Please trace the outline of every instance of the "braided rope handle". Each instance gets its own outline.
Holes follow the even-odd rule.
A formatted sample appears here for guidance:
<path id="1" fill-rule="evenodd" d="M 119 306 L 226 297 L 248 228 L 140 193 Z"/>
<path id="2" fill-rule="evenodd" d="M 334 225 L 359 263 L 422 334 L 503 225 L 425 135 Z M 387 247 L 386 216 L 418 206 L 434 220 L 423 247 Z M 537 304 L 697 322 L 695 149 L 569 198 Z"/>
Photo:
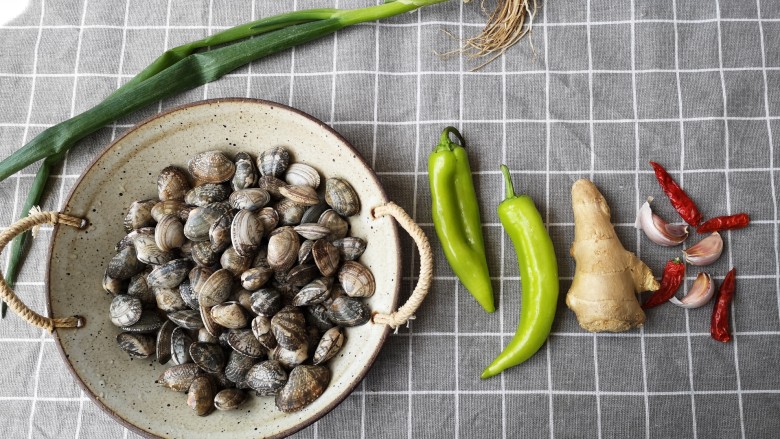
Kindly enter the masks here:
<path id="1" fill-rule="evenodd" d="M 10 287 L 0 272 L 0 297 L 8 304 L 9 308 L 19 315 L 26 322 L 51 332 L 56 328 L 78 328 L 83 326 L 85 320 L 79 316 L 74 316 L 62 318 L 48 318 L 40 315 L 27 307 Z M 19 220 L 14 223 L 0 234 L 0 253 L 10 243 L 13 238 L 35 227 L 45 224 L 64 224 L 79 229 L 84 228 L 88 222 L 84 219 L 56 212 L 39 212 Z"/>
<path id="2" fill-rule="evenodd" d="M 373 317 L 373 323 L 384 324 L 396 329 L 414 318 L 414 314 L 419 307 L 429 291 L 432 282 L 433 268 L 433 253 L 429 242 L 423 231 L 401 207 L 392 202 L 374 208 L 371 213 L 374 219 L 387 215 L 392 216 L 398 223 L 413 239 L 418 248 L 420 255 L 420 274 L 418 282 L 406 303 L 397 310 L 388 314 L 376 313 Z"/>

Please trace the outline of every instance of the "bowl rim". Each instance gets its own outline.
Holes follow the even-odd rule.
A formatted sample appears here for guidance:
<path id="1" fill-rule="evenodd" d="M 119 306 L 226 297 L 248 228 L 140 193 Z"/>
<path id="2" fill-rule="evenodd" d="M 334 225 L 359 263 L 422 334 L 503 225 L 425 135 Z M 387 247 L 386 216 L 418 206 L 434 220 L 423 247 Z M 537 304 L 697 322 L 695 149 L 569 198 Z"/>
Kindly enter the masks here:
<path id="1" fill-rule="evenodd" d="M 138 129 L 172 113 L 193 107 L 227 103 L 240 103 L 257 104 L 290 112 L 316 123 L 352 152 L 368 171 L 370 177 L 379 189 L 379 196 L 383 203 L 390 202 L 387 194 L 374 170 L 361 154 L 352 144 L 333 128 L 312 115 L 291 106 L 268 100 L 253 98 L 234 97 L 201 100 L 179 105 L 148 117 L 135 124 L 120 135 L 94 157 L 81 174 L 69 191 L 62 208 L 63 212 L 67 210 L 74 191 L 79 187 L 86 175 L 104 155 L 108 153 L 119 142 Z M 364 378 L 376 360 L 390 332 L 390 326 L 385 326 L 376 348 L 367 362 L 354 377 L 352 382 L 330 403 L 308 420 L 268 437 L 277 438 L 289 436 L 309 426 L 329 413 L 349 396 Z M 63 348 L 58 330 L 55 328 L 52 335 L 60 357 L 67 366 L 68 371 L 88 398 L 113 419 L 135 433 L 147 438 L 161 438 L 161 437 L 140 428 L 109 408 L 91 391 L 78 374 Z M 45 275 L 45 297 L 47 317 L 52 317 L 51 287 L 50 278 L 53 259 L 53 251 L 60 225 L 56 224 L 53 228 L 48 250 L 48 256 Z M 391 310 L 397 309 L 402 280 L 399 278 L 391 299 Z M 395 221 L 390 222 L 392 238 L 395 242 L 396 248 L 401 249 L 398 227 Z M 396 253 L 396 265 L 402 270 L 401 251 Z"/>

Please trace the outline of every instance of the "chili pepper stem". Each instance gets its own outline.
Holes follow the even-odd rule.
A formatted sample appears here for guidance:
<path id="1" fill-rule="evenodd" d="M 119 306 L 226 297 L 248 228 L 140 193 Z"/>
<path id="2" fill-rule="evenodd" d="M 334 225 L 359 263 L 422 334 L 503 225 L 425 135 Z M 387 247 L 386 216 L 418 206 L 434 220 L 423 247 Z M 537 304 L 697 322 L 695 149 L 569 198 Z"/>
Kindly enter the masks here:
<path id="1" fill-rule="evenodd" d="M 504 179 L 506 195 L 505 194 L 505 199 L 507 199 L 515 197 L 515 193 L 513 184 L 510 173 L 508 168 L 504 163 L 500 167 Z"/>
<path id="2" fill-rule="evenodd" d="M 465 148 L 466 144 L 465 140 L 458 130 L 454 127 L 448 125 L 442 132 L 440 136 L 440 140 L 437 146 L 435 147 L 433 152 L 452 151 L 459 146 Z M 459 143 L 453 142 L 450 138 L 450 134 L 454 134 Z"/>

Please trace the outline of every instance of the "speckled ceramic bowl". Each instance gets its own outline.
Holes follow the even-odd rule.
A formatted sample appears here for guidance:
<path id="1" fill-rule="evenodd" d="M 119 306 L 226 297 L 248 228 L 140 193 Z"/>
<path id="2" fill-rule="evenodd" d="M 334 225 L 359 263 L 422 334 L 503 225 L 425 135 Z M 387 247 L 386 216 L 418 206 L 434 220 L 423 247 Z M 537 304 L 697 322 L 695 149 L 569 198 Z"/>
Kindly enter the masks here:
<path id="1" fill-rule="evenodd" d="M 388 333 L 386 326 L 369 323 L 349 330 L 347 341 L 341 353 L 329 363 L 333 379 L 325 394 L 298 413 L 284 414 L 276 409 L 272 397 L 254 397 L 238 411 L 213 413 L 206 417 L 198 417 L 186 405 L 186 395 L 157 387 L 153 381 L 167 368 L 151 360 L 130 359 L 117 348 L 115 337 L 120 331 L 107 319 L 111 297 L 101 289 L 102 276 L 116 244 L 124 235 L 122 220 L 129 204 L 134 200 L 156 197 L 156 180 L 159 170 L 170 164 L 186 167 L 188 158 L 201 151 L 217 149 L 232 153 L 243 150 L 256 154 L 272 145 L 285 145 L 296 161 L 312 165 L 325 177 L 337 176 L 348 179 L 361 198 L 361 212 L 350 219 L 352 235 L 367 239 L 369 246 L 360 261 L 370 267 L 376 277 L 377 293 L 367 301 L 372 310 L 386 313 L 395 309 L 400 281 L 400 247 L 395 223 L 387 217 L 375 220 L 370 217 L 370 209 L 388 201 L 377 177 L 355 149 L 340 135 L 321 122 L 297 110 L 271 102 L 243 99 L 201 101 L 161 114 L 141 123 L 106 148 L 91 165 L 73 188 L 64 211 L 74 215 L 87 217 L 90 223 L 86 232 L 56 226 L 52 240 L 47 284 L 49 309 L 53 316 L 80 315 L 86 317 L 86 327 L 76 330 L 59 330 L 54 334 L 62 357 L 83 389 L 100 407 L 134 431 L 147 436 L 199 438 L 236 438 L 284 436 L 305 427 L 324 415 L 345 398 L 361 380 L 375 359 Z"/>

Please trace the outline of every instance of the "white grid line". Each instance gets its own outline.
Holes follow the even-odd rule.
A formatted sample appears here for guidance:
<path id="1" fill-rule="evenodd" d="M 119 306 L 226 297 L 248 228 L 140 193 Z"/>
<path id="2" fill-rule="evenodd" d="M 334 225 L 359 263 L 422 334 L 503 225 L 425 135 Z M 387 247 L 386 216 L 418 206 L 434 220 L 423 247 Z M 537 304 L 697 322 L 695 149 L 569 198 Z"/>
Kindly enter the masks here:
<path id="1" fill-rule="evenodd" d="M 455 417 L 455 430 L 454 439 L 460 438 L 460 398 L 458 391 L 460 387 L 459 366 L 459 308 L 460 282 L 456 280 L 454 291 L 454 314 L 455 318 L 454 327 L 455 334 L 454 343 L 454 351 L 455 359 L 454 363 L 455 385 L 454 407 Z M 463 56 L 458 56 L 459 66 L 458 72 L 459 74 L 458 100 L 458 122 L 457 129 L 462 131 L 463 127 L 464 111 L 464 60 Z M 459 1 L 459 22 L 463 23 L 464 11 L 464 3 Z M 464 27 L 462 24 L 458 26 L 459 41 L 464 41 Z M 418 63 L 418 69 L 422 65 Z M 415 201 L 417 197 L 415 190 Z"/>
<path id="2" fill-rule="evenodd" d="M 502 231 L 500 237 L 500 261 L 499 276 L 502 280 L 499 283 L 498 305 L 502 308 L 498 310 L 499 316 L 499 324 L 500 332 L 504 333 L 504 286 L 503 277 L 505 273 L 505 269 L 504 265 L 505 257 L 506 233 Z M 503 122 L 502 127 L 501 150 L 501 163 L 506 165 L 507 159 L 507 128 L 505 123 L 507 111 L 506 75 L 503 74 L 501 83 L 502 105 L 501 109 Z M 500 375 L 500 387 L 502 391 L 501 404 L 501 435 L 502 439 L 506 439 L 507 435 L 506 416 L 506 397 L 503 391 L 506 390 L 506 378 L 503 372 Z M 506 73 L 506 54 L 503 54 L 500 58 L 502 72 Z M 503 352 L 506 343 L 503 336 L 500 338 L 501 352 Z M 505 185 L 502 188 L 503 199 L 507 197 Z M 485 216 L 480 212 L 481 216 Z"/>

